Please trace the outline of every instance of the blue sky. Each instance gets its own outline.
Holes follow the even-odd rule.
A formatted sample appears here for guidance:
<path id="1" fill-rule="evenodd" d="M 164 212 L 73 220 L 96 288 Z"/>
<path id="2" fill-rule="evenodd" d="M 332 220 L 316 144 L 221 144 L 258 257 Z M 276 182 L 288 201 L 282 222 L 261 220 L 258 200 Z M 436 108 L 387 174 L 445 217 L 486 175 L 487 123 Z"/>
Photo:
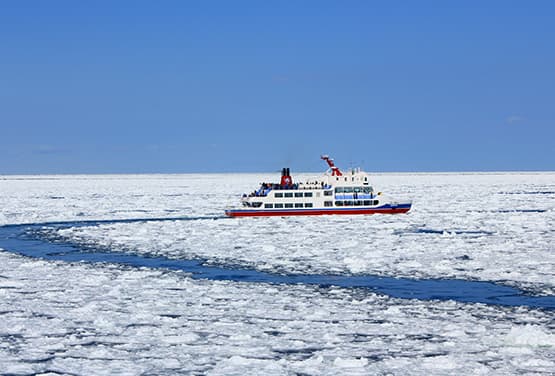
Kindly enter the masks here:
<path id="1" fill-rule="evenodd" d="M 293 171 L 319 171 L 326 167 L 319 159 L 321 153 L 330 153 L 341 168 L 359 164 L 369 171 L 442 171 L 555 170 L 555 1 L 379 1 L 30 1 L 0 1 L 0 173 L 101 173 L 273 171 L 289 165 Z"/>

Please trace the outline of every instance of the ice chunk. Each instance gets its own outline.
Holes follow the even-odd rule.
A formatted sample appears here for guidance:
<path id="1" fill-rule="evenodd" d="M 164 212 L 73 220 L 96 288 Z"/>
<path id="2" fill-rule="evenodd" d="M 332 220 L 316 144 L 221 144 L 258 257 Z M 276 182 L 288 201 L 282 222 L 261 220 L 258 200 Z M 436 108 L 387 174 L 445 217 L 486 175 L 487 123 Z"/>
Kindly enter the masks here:
<path id="1" fill-rule="evenodd" d="M 555 334 L 545 332 L 541 327 L 534 325 L 520 325 L 520 326 L 512 326 L 510 332 L 506 335 L 505 340 L 507 344 L 515 346 L 536 346 L 555 347 Z"/>

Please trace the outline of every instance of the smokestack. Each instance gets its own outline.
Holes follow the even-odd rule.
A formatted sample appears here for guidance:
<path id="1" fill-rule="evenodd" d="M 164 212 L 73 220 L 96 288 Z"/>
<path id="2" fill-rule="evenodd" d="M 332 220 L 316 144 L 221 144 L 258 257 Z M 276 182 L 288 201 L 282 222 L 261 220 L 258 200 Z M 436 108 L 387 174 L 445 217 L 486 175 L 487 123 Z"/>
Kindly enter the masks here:
<path id="1" fill-rule="evenodd" d="M 288 186 L 292 184 L 292 180 L 290 174 L 290 169 L 288 168 L 284 168 L 282 169 L 281 184 L 283 186 Z"/>

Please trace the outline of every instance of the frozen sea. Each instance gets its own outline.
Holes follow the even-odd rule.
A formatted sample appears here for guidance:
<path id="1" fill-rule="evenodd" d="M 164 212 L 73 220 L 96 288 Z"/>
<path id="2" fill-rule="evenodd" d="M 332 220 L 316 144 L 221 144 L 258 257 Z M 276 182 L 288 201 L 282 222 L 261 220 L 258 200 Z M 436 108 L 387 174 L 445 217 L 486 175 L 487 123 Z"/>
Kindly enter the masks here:
<path id="1" fill-rule="evenodd" d="M 251 191 L 260 182 L 273 180 L 274 174 L 99 175 L 45 176 L 0 176 L 0 348 L 0 373 L 17 375 L 38 374 L 168 374 L 270 374 L 452 375 L 555 374 L 555 173 L 487 173 L 439 174 L 374 174 L 374 187 L 398 199 L 413 199 L 413 210 L 405 215 L 343 216 L 266 218 L 224 218 L 223 208 L 237 204 L 240 194 Z M 215 272 L 204 275 L 180 266 L 190 261 Z M 439 286 L 437 293 L 426 295 L 424 280 Z M 372 287 L 381 283 L 393 284 L 402 293 Z M 521 293 L 508 302 L 504 288 Z M 479 297 L 472 303 L 464 297 L 469 291 Z M 367 287 L 349 283 L 369 280 Z M 250 279 L 240 273 L 253 273 Z"/>

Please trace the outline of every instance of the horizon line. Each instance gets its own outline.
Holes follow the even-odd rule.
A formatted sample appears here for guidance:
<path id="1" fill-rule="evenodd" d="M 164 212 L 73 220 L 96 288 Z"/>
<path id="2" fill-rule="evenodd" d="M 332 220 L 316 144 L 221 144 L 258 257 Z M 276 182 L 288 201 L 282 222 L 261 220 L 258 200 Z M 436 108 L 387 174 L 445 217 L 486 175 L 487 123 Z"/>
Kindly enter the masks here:
<path id="1" fill-rule="evenodd" d="M 47 173 L 0 173 L 0 177 L 29 177 L 52 176 L 80 176 L 84 175 L 99 176 L 104 176 L 109 175 L 113 176 L 124 175 L 189 175 L 212 174 L 269 174 L 280 173 L 279 169 L 274 171 L 255 171 L 251 172 L 243 171 L 223 171 L 211 172 L 207 171 L 203 172 L 199 171 L 193 172 L 81 172 Z M 544 173 L 555 173 L 555 170 L 462 170 L 458 171 L 454 170 L 450 171 L 364 171 L 370 174 L 500 174 L 523 173 L 533 174 Z M 317 173 L 324 174 L 326 171 L 298 171 L 293 174 L 313 174 Z"/>

